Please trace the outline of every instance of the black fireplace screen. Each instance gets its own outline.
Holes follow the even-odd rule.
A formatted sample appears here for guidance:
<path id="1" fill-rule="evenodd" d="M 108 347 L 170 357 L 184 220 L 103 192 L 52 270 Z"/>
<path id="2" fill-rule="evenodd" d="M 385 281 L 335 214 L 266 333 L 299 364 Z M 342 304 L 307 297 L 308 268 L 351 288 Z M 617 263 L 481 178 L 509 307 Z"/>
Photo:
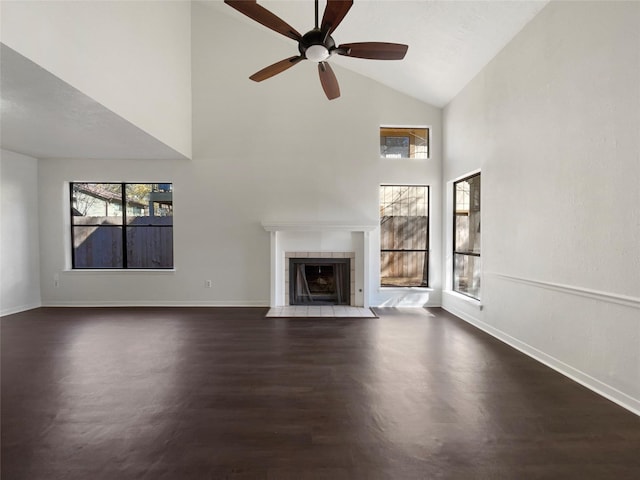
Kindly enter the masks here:
<path id="1" fill-rule="evenodd" d="M 350 259 L 298 258 L 290 258 L 289 268 L 290 284 L 290 305 L 306 305 L 310 304 L 323 305 L 345 305 L 350 303 Z"/>

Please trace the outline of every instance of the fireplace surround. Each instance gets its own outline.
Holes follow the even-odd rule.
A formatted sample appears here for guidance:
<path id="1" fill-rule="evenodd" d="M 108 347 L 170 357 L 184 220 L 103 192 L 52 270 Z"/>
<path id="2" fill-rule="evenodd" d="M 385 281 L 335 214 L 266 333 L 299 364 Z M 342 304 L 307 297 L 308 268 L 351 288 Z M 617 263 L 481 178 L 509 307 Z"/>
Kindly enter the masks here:
<path id="1" fill-rule="evenodd" d="M 351 223 L 299 222 L 263 222 L 262 226 L 270 235 L 270 256 L 271 260 L 270 289 L 270 306 L 274 307 L 290 305 L 289 258 L 346 258 L 350 259 L 349 276 L 349 301 L 345 305 L 369 308 L 369 267 L 371 244 L 370 234 L 379 224 L 372 222 Z"/>

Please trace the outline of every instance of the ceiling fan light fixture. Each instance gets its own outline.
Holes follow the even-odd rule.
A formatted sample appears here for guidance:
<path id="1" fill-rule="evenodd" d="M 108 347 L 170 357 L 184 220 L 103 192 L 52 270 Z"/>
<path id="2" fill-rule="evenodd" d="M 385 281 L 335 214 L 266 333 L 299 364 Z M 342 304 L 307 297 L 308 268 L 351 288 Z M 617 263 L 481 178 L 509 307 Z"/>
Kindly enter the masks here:
<path id="1" fill-rule="evenodd" d="M 321 62 L 329 58 L 330 54 L 326 47 L 318 44 L 319 45 L 312 45 L 307 48 L 304 53 L 307 59 L 316 62 Z"/>

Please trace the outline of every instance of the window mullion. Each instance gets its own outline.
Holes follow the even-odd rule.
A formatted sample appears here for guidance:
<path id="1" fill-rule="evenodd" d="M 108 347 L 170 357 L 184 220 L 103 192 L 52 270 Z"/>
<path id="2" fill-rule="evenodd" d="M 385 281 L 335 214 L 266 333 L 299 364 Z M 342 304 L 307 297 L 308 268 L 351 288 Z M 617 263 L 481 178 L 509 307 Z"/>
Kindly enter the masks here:
<path id="1" fill-rule="evenodd" d="M 127 215 L 126 192 L 126 184 L 121 182 L 121 194 L 123 215 L 122 236 L 122 242 L 123 267 L 124 269 L 128 268 L 127 243 L 127 234 L 126 236 L 127 228 Z"/>

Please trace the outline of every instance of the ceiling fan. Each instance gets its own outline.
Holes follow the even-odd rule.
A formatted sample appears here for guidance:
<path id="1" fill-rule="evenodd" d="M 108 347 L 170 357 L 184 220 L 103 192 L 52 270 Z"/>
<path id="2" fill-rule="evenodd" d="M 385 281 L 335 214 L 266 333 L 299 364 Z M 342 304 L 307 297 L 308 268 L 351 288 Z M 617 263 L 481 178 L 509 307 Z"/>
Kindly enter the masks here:
<path id="1" fill-rule="evenodd" d="M 227 4 L 241 13 L 272 30 L 298 42 L 299 55 L 293 56 L 275 63 L 251 75 L 249 79 L 259 82 L 267 79 L 282 72 L 303 60 L 309 60 L 317 62 L 321 85 L 328 99 L 331 100 L 340 97 L 340 89 L 335 75 L 327 60 L 334 54 L 367 59 L 388 60 L 398 60 L 403 59 L 408 49 L 407 45 L 394 43 L 374 42 L 348 43 L 337 46 L 331 35 L 345 17 L 353 4 L 353 0 L 327 0 L 326 6 L 321 23 L 318 22 L 318 0 L 315 0 L 315 28 L 302 35 L 279 17 L 257 3 L 257 0 L 223 0 Z"/>

